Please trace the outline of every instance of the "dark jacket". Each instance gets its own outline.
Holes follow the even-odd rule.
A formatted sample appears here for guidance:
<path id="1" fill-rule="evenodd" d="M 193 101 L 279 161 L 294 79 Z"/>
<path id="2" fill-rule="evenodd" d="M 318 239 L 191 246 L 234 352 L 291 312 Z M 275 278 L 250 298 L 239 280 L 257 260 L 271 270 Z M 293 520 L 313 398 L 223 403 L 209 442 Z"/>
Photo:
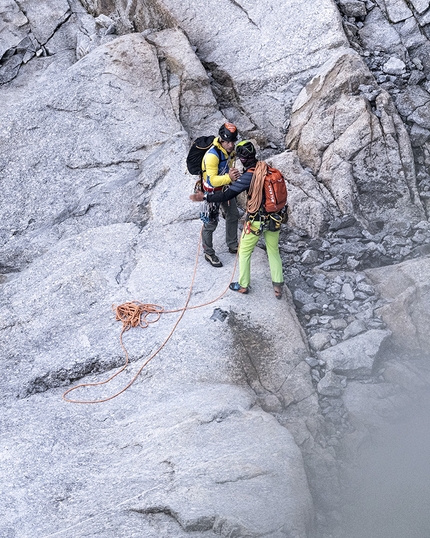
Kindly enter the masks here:
<path id="1" fill-rule="evenodd" d="M 242 192 L 249 190 L 253 174 L 252 172 L 246 171 L 235 181 L 228 186 L 225 190 L 207 194 L 207 201 L 211 203 L 225 202 L 232 199 Z"/>

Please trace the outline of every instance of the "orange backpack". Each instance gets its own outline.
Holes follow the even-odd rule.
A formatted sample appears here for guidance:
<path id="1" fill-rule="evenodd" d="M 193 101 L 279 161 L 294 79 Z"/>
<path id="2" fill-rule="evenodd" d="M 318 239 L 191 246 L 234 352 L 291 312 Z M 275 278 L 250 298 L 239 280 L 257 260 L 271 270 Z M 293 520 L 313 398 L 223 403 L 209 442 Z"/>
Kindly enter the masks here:
<path id="1" fill-rule="evenodd" d="M 265 200 L 263 206 L 266 212 L 271 213 L 276 213 L 282 210 L 285 206 L 287 202 L 287 190 L 284 177 L 278 169 L 267 166 L 267 172 L 264 181 L 263 191 Z"/>
<path id="2" fill-rule="evenodd" d="M 266 213 L 278 213 L 286 206 L 287 200 L 287 191 L 285 179 L 282 174 L 278 169 L 271 167 L 264 161 L 259 161 L 255 168 L 248 169 L 253 175 L 248 192 L 247 205 L 246 209 L 249 214 L 257 213 L 260 208 L 264 209 Z"/>

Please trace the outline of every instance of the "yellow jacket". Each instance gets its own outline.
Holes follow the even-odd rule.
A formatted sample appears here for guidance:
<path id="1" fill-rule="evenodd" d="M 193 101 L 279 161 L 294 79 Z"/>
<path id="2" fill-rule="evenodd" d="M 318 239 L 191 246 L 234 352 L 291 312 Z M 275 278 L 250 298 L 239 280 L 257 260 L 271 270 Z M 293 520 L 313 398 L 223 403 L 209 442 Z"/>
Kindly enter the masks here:
<path id="1" fill-rule="evenodd" d="M 235 153 L 234 151 L 229 155 L 220 143 L 219 137 L 214 139 L 213 145 L 206 153 L 202 161 L 203 183 L 204 190 L 210 192 L 216 190 L 220 190 L 222 186 L 230 184 L 231 180 L 228 172 L 233 166 L 235 159 Z"/>

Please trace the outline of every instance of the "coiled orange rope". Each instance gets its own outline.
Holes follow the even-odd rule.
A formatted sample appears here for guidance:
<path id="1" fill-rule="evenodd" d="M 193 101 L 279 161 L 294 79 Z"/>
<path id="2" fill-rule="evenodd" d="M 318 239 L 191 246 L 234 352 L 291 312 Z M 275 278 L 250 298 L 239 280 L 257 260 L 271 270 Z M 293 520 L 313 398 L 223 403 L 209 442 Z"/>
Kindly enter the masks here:
<path id="1" fill-rule="evenodd" d="M 262 203 L 263 191 L 263 187 L 264 181 L 267 171 L 267 163 L 263 161 L 259 161 L 256 165 L 255 170 L 254 170 L 248 193 L 248 197 L 246 209 L 248 214 L 252 215 L 256 213 L 260 208 Z"/>
<path id="2" fill-rule="evenodd" d="M 133 327 L 140 327 L 144 328 L 148 327 L 150 323 L 153 323 L 159 320 L 161 315 L 164 311 L 164 308 L 158 305 L 142 303 L 138 301 L 133 301 L 117 306 L 119 307 L 112 306 L 116 313 L 116 321 L 122 321 L 123 325 L 125 331 Z M 148 315 L 156 315 L 155 319 L 148 319 Z"/>
<path id="3" fill-rule="evenodd" d="M 171 337 L 186 311 L 202 307 L 214 303 L 226 293 L 233 279 L 237 263 L 237 255 L 230 280 L 225 289 L 219 296 L 212 300 L 202 304 L 189 307 L 188 304 L 191 297 L 196 274 L 201 243 L 202 233 L 203 227 L 202 227 L 196 255 L 196 259 L 191 284 L 185 304 L 183 308 L 172 310 L 164 310 L 164 308 L 155 304 L 149 304 L 136 301 L 127 302 L 118 306 L 113 305 L 117 320 L 122 322 L 122 329 L 120 335 L 120 343 L 125 355 L 125 363 L 120 369 L 107 379 L 103 381 L 91 383 L 82 383 L 68 389 L 62 396 L 65 401 L 70 403 L 89 404 L 102 403 L 113 399 L 127 390 L 136 380 L 145 367 L 161 350 L 167 343 Z M 126 331 L 133 327 L 147 328 L 150 323 L 154 323 L 159 320 L 162 314 L 181 312 L 172 329 L 164 341 L 159 347 L 142 365 L 129 383 L 118 392 L 108 397 L 95 400 L 75 400 L 67 397 L 68 394 L 80 388 L 98 386 L 106 384 L 112 380 L 118 375 L 123 372 L 129 363 L 129 354 L 123 343 L 123 336 Z"/>

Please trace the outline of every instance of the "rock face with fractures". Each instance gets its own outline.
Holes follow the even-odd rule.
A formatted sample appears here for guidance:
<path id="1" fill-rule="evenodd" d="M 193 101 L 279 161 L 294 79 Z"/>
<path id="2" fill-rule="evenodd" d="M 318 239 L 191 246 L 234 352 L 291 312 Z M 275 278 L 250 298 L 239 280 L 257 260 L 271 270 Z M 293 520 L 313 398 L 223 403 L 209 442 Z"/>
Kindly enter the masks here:
<path id="1" fill-rule="evenodd" d="M 126 32 L 131 25 L 141 32 L 148 28 L 181 28 L 195 47 L 197 54 L 213 80 L 213 86 L 222 112 L 230 120 L 236 122 L 240 129 L 265 144 L 269 141 L 279 146 L 283 141 L 283 132 L 288 122 L 288 114 L 293 101 L 310 74 L 338 49 L 347 45 L 338 14 L 333 2 L 326 0 L 316 5 L 296 1 L 281 5 L 273 0 L 260 4 L 253 2 L 233 2 L 229 0 L 202 2 L 187 1 L 179 3 L 169 0 L 130 2 L 120 1 L 101 2 L 97 1 L 84 2 L 94 15 L 102 13 L 115 15 Z"/>
<path id="2" fill-rule="evenodd" d="M 414 87 L 393 99 L 350 47 L 335 3 L 213 2 L 58 0 L 0 0 L 0 175 L 2 199 L 0 206 L 0 308 L 2 429 L 1 494 L 7 508 L 0 517 L 0 536 L 55 535 L 61 536 L 166 537 L 256 536 L 314 538 L 315 522 L 336 505 L 339 486 L 336 458 L 342 453 L 340 440 L 349 409 L 357 443 L 366 423 L 372 423 L 379 397 L 387 406 L 395 399 L 395 383 L 412 390 L 418 381 L 414 371 L 400 361 L 387 362 L 384 383 L 361 384 L 361 376 L 373 377 L 386 342 L 399 350 L 399 313 L 407 315 L 407 345 L 417 353 L 425 349 L 426 288 L 416 274 L 426 275 L 422 266 L 383 268 L 368 275 L 387 304 L 381 304 L 358 275 L 343 275 L 341 264 L 347 258 L 351 272 L 356 258 L 374 260 L 380 250 L 399 240 L 386 231 L 410 234 L 397 245 L 411 254 L 414 240 L 425 252 L 425 214 L 416 185 L 413 148 L 427 137 L 427 89 Z M 335 278 L 314 278 L 316 287 L 307 294 L 286 290 L 282 302 L 274 299 L 265 250 L 256 248 L 252 263 L 252 292 L 245 297 L 225 291 L 236 266 L 223 241 L 223 220 L 215 236 L 215 247 L 225 266 L 216 271 L 202 260 L 192 277 L 200 230 L 199 207 L 188 200 L 195 179 L 184 172 L 190 137 L 216 132 L 225 119 L 236 122 L 243 136 L 255 138 L 263 154 L 284 172 L 289 185 L 290 236 L 283 233 L 282 244 L 290 247 L 291 262 L 284 270 L 300 273 L 297 258 L 320 275 L 334 267 L 341 273 Z M 112 307 L 134 299 L 163 306 L 171 311 L 146 329 L 129 331 L 123 336 L 131 359 L 126 371 L 101 385 L 125 360 Z M 80 382 L 97 383 L 68 394 L 71 399 L 90 401 L 108 398 L 123 390 L 157 349 L 161 349 L 122 395 L 98 405 L 70 404 L 60 399 L 65 390 Z M 358 299 L 371 310 L 376 303 L 387 329 L 369 315 L 361 320 L 339 319 L 358 308 Z M 406 36 L 407 10 L 386 1 L 374 16 L 389 12 Z M 323 315 L 338 287 L 345 309 L 337 317 Z M 368 5 L 358 1 L 340 4 L 352 17 L 367 18 Z M 322 332 L 306 336 L 316 317 L 345 343 Z M 388 63 L 385 69 L 400 77 L 402 58 Z M 385 287 L 386 280 L 406 287 L 404 294 Z M 192 286 L 191 306 L 176 325 Z M 409 9 L 425 17 L 426 8 L 417 1 Z M 305 321 L 302 327 L 295 312 L 300 298 Z M 371 236 L 372 256 L 362 255 Z M 310 247 L 298 257 L 305 235 Z M 354 244 L 344 245 L 340 237 L 354 237 Z M 363 410 L 363 403 L 370 394 L 372 403 Z"/>
<path id="3" fill-rule="evenodd" d="M 426 354 L 430 344 L 428 331 L 430 306 L 429 301 L 429 278 L 430 264 L 428 256 L 424 258 L 405 262 L 397 266 L 391 266 L 368 270 L 369 277 L 387 303 L 380 307 L 380 314 L 393 334 L 392 344 L 400 349 L 402 353 L 414 356 L 422 356 Z"/>
<path id="4" fill-rule="evenodd" d="M 293 107 L 289 132 L 286 141 L 288 147 L 296 152 L 302 165 L 310 170 L 323 191 L 330 194 L 334 216 L 342 214 L 353 215 L 367 227 L 374 231 L 403 222 L 418 222 L 424 218 L 424 211 L 418 195 L 412 150 L 406 130 L 388 93 L 378 89 L 369 96 L 369 87 L 375 86 L 372 75 L 356 53 L 346 53 L 327 63 L 301 92 Z"/>
<path id="5" fill-rule="evenodd" d="M 6 245 L 3 266 L 18 269 L 61 236 L 88 228 L 119 222 L 133 222 L 140 225 L 148 219 L 146 204 L 149 189 L 168 171 L 169 163 L 157 157 L 164 147 L 185 138 L 171 105 L 169 97 L 162 89 L 162 80 L 155 51 L 141 35 L 134 34 L 98 48 L 94 53 L 75 64 L 60 78 L 56 78 L 33 98 L 28 99 L 23 112 L 21 103 L 11 102 L 8 108 L 3 110 L 1 140 L 5 156 L 10 154 L 14 158 L 4 162 L 2 184 L 5 202 L 2 206 L 3 236 Z M 159 90 L 160 96 L 154 100 L 151 95 Z M 24 211 L 16 212 L 16 207 L 23 207 Z M 160 129 L 154 129 L 152 125 L 160 125 Z"/>
<path id="6" fill-rule="evenodd" d="M 0 534 L 27 534 L 38 528 L 41 534 L 98 535 L 129 536 L 137 530 L 144 536 L 236 535 L 308 536 L 313 526 L 314 509 L 301 452 L 292 434 L 264 409 L 276 410 L 292 420 L 295 413 L 318 417 L 318 405 L 306 365 L 307 346 L 290 301 L 275 302 L 261 253 L 256 254 L 261 270 L 254 271 L 258 312 L 243 316 L 238 297 L 223 297 L 216 302 L 228 321 L 215 321 L 210 301 L 222 294 L 234 265 L 232 256 L 215 281 L 212 267 L 199 265 L 194 304 L 210 304 L 188 312 L 170 340 L 164 360 L 158 355 L 134 386 L 116 400 L 98 405 L 72 405 L 61 400 L 63 391 L 79 380 L 102 381 L 125 360 L 111 306 L 134 298 L 162 304 L 168 309 L 183 308 L 190 285 L 200 227 L 197 208 L 187 199 L 193 183 L 182 171 L 189 140 L 180 120 L 182 113 L 193 126 L 196 104 L 205 98 L 205 109 L 215 128 L 223 120 L 208 92 L 175 94 L 173 63 L 167 70 L 160 57 L 169 58 L 176 42 L 192 56 L 186 62 L 188 73 L 178 65 L 182 85 L 196 73 L 205 78 L 180 31 L 167 32 L 124 35 L 94 49 L 58 76 L 55 57 L 34 58 L 34 64 L 23 67 L 16 81 L 22 83 L 15 93 L 11 84 L 3 89 L 8 108 L 2 108 L 2 249 L 1 320 L 3 375 L 2 386 L 2 470 L 9 478 L 1 486 L 7 509 L 0 522 Z M 126 334 L 132 365 L 111 383 L 76 393 L 76 399 L 88 401 L 119 393 L 145 359 L 172 331 L 172 318 L 164 318 L 156 329 Z M 259 347 L 245 335 L 259 336 Z M 25 493 L 25 502 L 18 508 L 17 498 Z M 31 77 L 39 62 L 40 72 L 36 80 Z M 241 340 L 237 353 L 232 343 Z M 163 50 L 154 45 L 162 38 Z M 272 328 L 265 329 L 261 315 Z M 284 352 L 286 338 L 291 348 Z"/>

